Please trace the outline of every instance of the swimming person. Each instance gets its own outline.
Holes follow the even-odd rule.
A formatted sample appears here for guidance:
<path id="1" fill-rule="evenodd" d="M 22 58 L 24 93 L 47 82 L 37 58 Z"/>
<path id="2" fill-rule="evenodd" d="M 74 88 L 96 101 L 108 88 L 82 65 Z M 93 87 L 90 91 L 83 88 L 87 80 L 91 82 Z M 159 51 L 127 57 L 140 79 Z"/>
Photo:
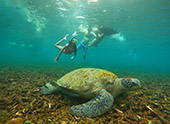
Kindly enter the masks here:
<path id="1" fill-rule="evenodd" d="M 83 53 L 84 63 L 85 65 L 86 59 L 86 53 L 89 46 L 88 46 L 91 40 L 91 39 L 93 36 L 96 37 L 96 35 L 92 30 L 90 25 L 88 25 L 86 30 L 85 28 L 84 30 L 80 29 L 79 33 L 84 33 L 83 40 L 78 44 L 77 49 L 83 49 Z M 81 24 L 80 26 L 82 26 Z"/>
<path id="2" fill-rule="evenodd" d="M 96 32 L 96 36 L 91 42 L 90 44 L 89 42 L 89 46 L 92 47 L 92 46 L 97 47 L 99 43 L 103 40 L 104 36 L 109 35 L 117 34 L 119 32 L 117 32 L 111 28 L 103 27 L 105 26 L 100 26 L 100 27 Z"/>
<path id="3" fill-rule="evenodd" d="M 72 54 L 74 51 L 74 56 L 71 57 L 71 59 L 74 59 L 76 56 L 77 49 L 76 45 L 77 43 L 77 39 L 76 38 L 77 34 L 76 33 L 78 32 L 74 32 L 74 33 L 71 38 L 70 37 L 69 43 L 68 43 L 64 46 L 60 46 L 60 45 L 63 41 L 67 40 L 68 34 L 62 39 L 58 42 L 55 44 L 56 48 L 58 48 L 60 51 L 58 55 L 55 59 L 55 62 L 58 62 L 60 56 L 62 52 L 66 53 L 67 54 Z"/>

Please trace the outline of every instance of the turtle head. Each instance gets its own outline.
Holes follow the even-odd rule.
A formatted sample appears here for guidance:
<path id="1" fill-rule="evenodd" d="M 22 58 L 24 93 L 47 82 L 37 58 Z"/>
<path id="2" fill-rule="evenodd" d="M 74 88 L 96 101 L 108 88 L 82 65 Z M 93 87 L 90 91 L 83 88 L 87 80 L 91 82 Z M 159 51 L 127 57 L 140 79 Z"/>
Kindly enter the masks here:
<path id="1" fill-rule="evenodd" d="M 126 78 L 122 78 L 121 81 L 121 83 L 124 89 L 128 91 L 134 90 L 140 88 L 141 86 L 141 84 L 139 80 L 135 78 L 127 77 Z"/>

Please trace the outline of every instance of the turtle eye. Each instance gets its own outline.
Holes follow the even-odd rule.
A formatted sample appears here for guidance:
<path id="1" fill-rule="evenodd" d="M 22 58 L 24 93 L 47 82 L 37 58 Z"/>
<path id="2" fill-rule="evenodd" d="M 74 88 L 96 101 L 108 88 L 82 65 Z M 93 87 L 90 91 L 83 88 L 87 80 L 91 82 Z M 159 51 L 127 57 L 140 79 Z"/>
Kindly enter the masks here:
<path id="1" fill-rule="evenodd" d="M 138 85 L 136 83 L 132 81 L 133 86 L 134 85 Z"/>
<path id="2" fill-rule="evenodd" d="M 139 84 L 133 81 L 132 80 L 132 85 L 135 86 L 139 86 Z"/>
<path id="3" fill-rule="evenodd" d="M 130 89 L 128 90 L 133 89 L 140 87 L 140 82 L 138 80 L 134 79 L 130 80 L 122 79 L 122 84 L 125 89 Z"/>

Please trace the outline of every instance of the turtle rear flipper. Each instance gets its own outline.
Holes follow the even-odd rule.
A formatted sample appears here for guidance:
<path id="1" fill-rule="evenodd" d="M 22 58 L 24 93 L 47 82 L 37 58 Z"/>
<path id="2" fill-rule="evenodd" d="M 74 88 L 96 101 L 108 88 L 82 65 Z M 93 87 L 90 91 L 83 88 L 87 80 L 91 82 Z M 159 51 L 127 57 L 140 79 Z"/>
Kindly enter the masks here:
<path id="1" fill-rule="evenodd" d="M 41 87 L 41 93 L 44 94 L 50 94 L 58 90 L 58 86 L 54 86 L 54 85 L 50 83 L 46 83 L 45 85 Z"/>
<path id="2" fill-rule="evenodd" d="M 105 90 L 104 89 L 100 91 L 99 95 L 98 95 L 94 98 L 86 103 L 79 105 L 74 106 L 69 109 L 69 112 L 73 115 L 77 116 L 92 117 L 100 116 L 101 115 L 108 111 L 113 104 L 114 100 L 112 95 Z"/>

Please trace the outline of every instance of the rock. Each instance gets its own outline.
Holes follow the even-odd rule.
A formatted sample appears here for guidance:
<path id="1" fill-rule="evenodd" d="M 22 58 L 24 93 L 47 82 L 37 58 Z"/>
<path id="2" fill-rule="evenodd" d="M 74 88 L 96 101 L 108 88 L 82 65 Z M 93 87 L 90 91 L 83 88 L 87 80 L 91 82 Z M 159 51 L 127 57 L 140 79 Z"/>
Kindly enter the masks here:
<path id="1" fill-rule="evenodd" d="M 23 93 L 27 93 L 29 91 L 25 89 L 25 90 L 20 91 Z"/>
<path id="2" fill-rule="evenodd" d="M 4 105 L 8 105 L 12 103 L 12 100 L 8 99 L 7 99 L 0 97 L 0 105 Z M 0 107 L 1 109 L 1 106 Z"/>
<path id="3" fill-rule="evenodd" d="M 62 123 L 60 124 L 67 124 L 67 122 L 66 121 L 62 121 Z"/>
<path id="4" fill-rule="evenodd" d="M 52 120 L 50 119 L 46 120 L 49 122 L 52 122 Z"/>
<path id="5" fill-rule="evenodd" d="M 25 121 L 24 124 L 36 124 L 30 121 Z"/>
<path id="6" fill-rule="evenodd" d="M 27 97 L 23 97 L 22 100 L 24 102 L 28 102 L 29 100 L 29 98 Z"/>
<path id="7" fill-rule="evenodd" d="M 23 119 L 19 117 L 15 118 L 13 118 L 5 123 L 6 124 L 23 124 Z"/>
<path id="8" fill-rule="evenodd" d="M 23 113 L 21 112 L 17 112 L 16 115 L 19 116 L 23 116 Z"/>
<path id="9" fill-rule="evenodd" d="M 7 89 L 7 91 L 9 91 L 13 92 L 15 90 L 13 89 Z"/>
<path id="10" fill-rule="evenodd" d="M 16 82 L 12 82 L 11 85 L 15 86 L 17 83 Z"/>
<path id="11" fill-rule="evenodd" d="M 44 124 L 43 120 L 40 119 L 37 123 L 38 124 Z"/>

